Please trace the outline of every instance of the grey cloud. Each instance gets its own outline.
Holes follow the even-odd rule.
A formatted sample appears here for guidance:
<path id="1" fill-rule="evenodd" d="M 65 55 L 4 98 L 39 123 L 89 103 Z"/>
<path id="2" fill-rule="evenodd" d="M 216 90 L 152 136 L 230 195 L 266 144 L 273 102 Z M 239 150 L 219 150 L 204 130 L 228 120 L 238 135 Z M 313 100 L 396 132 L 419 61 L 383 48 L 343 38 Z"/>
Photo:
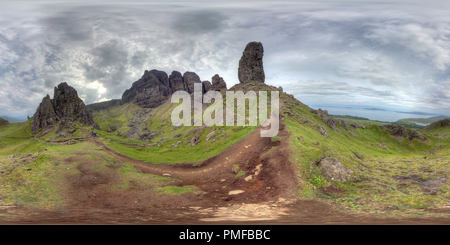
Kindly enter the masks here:
<path id="1" fill-rule="evenodd" d="M 382 99 L 389 98 L 393 98 L 395 94 L 390 91 L 382 91 L 367 87 L 353 86 L 349 84 L 344 82 L 328 81 L 322 81 L 311 80 L 307 81 L 301 81 L 295 84 L 291 84 L 290 89 L 294 93 L 298 95 L 328 95 L 351 96 L 349 97 L 359 96 L 364 95 L 362 96 L 373 97 Z"/>
<path id="2" fill-rule="evenodd" d="M 175 31 L 186 34 L 204 34 L 210 32 L 219 30 L 223 27 L 224 23 L 223 22 L 228 18 L 221 13 L 215 11 L 209 12 L 211 11 L 197 11 L 195 12 L 182 12 L 177 14 L 173 23 L 172 27 Z"/>

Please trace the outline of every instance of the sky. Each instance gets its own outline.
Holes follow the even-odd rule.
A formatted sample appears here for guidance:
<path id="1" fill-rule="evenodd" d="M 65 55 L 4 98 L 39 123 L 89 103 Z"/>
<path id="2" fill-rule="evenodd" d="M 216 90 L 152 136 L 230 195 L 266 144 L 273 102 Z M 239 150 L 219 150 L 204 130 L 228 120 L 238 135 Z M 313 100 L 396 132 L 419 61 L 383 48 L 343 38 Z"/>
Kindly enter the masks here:
<path id="1" fill-rule="evenodd" d="M 223 77 L 229 88 L 239 82 L 237 73 L 239 60 L 247 43 L 253 41 L 262 42 L 264 49 L 263 62 L 267 85 L 283 86 L 284 91 L 311 107 L 323 105 L 378 108 L 402 111 L 411 111 L 450 115 L 450 4 L 439 1 L 424 3 L 413 1 L 332 1 L 172 1 L 150 2 L 91 1 L 85 2 L 57 1 L 0 1 L 0 114 L 20 118 L 33 115 L 45 95 L 53 96 L 53 88 L 64 81 L 75 88 L 86 104 L 121 98 L 124 91 L 143 75 L 145 70 L 158 69 L 170 74 L 174 70 L 181 72 L 191 71 L 197 73 L 203 82 L 218 74 Z"/>

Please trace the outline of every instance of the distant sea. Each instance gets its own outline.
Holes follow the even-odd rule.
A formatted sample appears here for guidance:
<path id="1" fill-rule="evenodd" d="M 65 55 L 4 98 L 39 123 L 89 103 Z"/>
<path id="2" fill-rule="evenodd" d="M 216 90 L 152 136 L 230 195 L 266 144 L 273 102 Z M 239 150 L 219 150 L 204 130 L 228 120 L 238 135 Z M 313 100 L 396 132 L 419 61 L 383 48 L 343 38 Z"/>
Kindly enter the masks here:
<path id="1" fill-rule="evenodd" d="M 312 108 L 317 109 L 321 108 L 323 110 L 327 110 L 328 114 L 337 115 L 345 115 L 361 117 L 367 118 L 371 120 L 374 120 L 386 122 L 394 122 L 400 119 L 409 118 L 427 118 L 441 115 L 439 114 L 435 114 L 419 112 L 404 112 L 384 109 L 372 108 L 356 108 L 350 107 L 326 106 L 312 107 Z"/>

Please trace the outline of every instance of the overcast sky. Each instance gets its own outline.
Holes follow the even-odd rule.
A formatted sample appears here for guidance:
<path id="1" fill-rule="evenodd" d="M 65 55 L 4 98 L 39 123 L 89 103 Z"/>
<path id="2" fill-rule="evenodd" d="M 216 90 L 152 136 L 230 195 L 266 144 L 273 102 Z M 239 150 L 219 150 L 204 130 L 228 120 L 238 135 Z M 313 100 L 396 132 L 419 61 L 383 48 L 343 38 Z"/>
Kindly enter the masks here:
<path id="1" fill-rule="evenodd" d="M 450 115 L 450 5 L 443 3 L 424 4 L 411 1 L 403 1 L 393 4 L 376 1 L 332 1 L 317 3 L 310 1 L 279 2 L 239 1 L 213 2 L 167 1 L 147 3 L 142 2 L 124 3 L 117 1 L 94 1 L 85 2 L 51 1 L 0 1 L 0 115 L 20 117 L 33 114 L 46 93 L 53 97 L 53 88 L 61 82 L 66 82 L 76 89 L 86 104 L 120 98 L 123 92 L 142 76 L 145 70 L 158 69 L 170 74 L 174 70 L 196 72 L 202 80 L 210 80 L 216 73 L 224 78 L 229 88 L 239 82 L 237 77 L 238 63 L 246 44 L 252 41 L 262 42 L 265 51 L 263 60 L 267 84 L 281 87 L 309 106 L 323 104 L 379 107 Z"/>

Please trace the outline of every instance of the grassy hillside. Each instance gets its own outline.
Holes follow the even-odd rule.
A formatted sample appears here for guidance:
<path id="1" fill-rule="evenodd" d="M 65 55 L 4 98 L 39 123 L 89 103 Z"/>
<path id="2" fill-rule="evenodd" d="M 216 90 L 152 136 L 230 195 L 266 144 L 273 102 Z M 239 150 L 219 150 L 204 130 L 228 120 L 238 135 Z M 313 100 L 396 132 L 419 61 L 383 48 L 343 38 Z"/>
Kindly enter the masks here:
<path id="1" fill-rule="evenodd" d="M 291 139 L 292 161 L 296 167 L 301 185 L 301 191 L 300 196 L 307 199 L 312 198 L 319 198 L 328 199 L 342 204 L 347 207 L 369 210 L 376 209 L 397 209 L 420 208 L 443 205 L 450 195 L 449 183 L 444 184 L 435 195 L 424 194 L 423 189 L 417 184 L 429 180 L 450 176 L 450 165 L 446 158 L 450 153 L 450 139 L 439 139 L 434 136 L 426 135 L 428 142 L 421 142 L 415 139 L 411 141 L 405 138 L 395 138 L 375 125 L 365 124 L 367 129 L 348 129 L 353 133 L 354 137 L 339 125 L 338 128 L 342 134 L 329 128 L 317 115 L 310 112 L 309 107 L 297 102 L 291 97 L 284 95 L 283 98 L 288 105 L 283 114 L 287 116 L 285 121 L 289 131 L 292 135 Z M 333 181 L 314 164 L 324 157 L 332 157 L 337 159 L 354 172 L 349 181 L 341 183 Z M 414 176 L 421 179 L 415 184 L 398 180 L 397 176 Z M 320 124 L 328 130 L 329 138 L 323 137 L 315 127 Z M 380 145 L 388 147 L 383 150 Z M 351 122 L 356 119 L 345 119 Z"/>

